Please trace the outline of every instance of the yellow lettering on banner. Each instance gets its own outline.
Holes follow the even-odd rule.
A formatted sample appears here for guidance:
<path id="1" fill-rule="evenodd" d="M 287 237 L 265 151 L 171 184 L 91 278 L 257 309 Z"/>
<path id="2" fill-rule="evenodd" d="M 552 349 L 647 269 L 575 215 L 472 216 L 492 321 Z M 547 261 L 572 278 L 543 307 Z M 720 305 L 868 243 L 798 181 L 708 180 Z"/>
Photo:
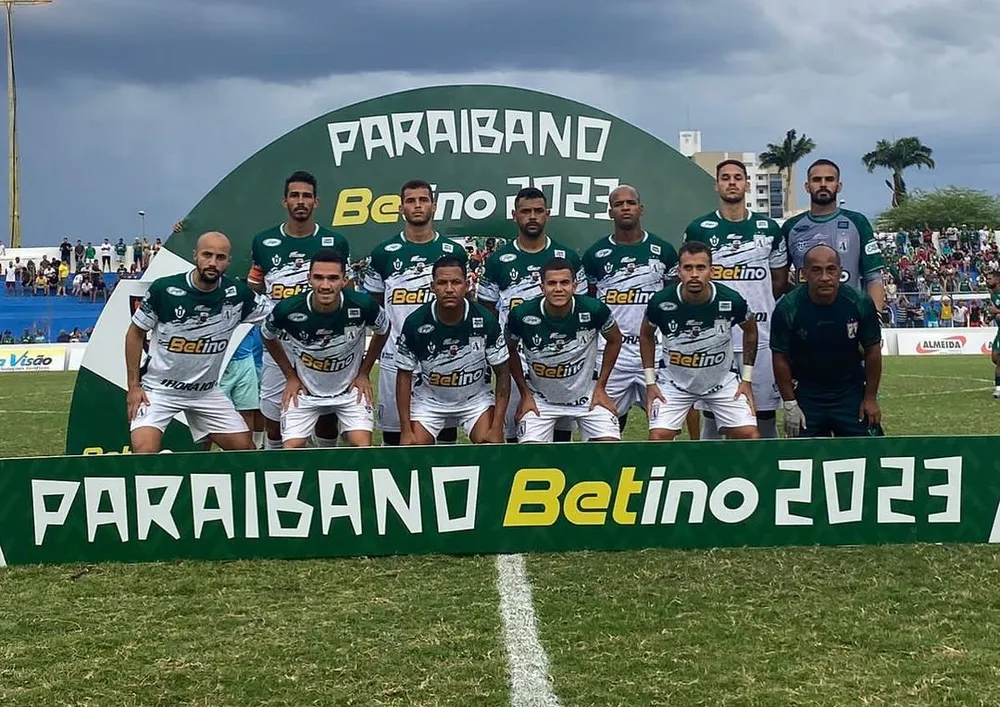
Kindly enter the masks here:
<path id="1" fill-rule="evenodd" d="M 365 224 L 369 217 L 369 206 L 372 201 L 373 195 L 370 189 L 362 187 L 344 189 L 340 191 L 334 211 L 332 226 L 348 226 Z"/>
<path id="2" fill-rule="evenodd" d="M 603 525 L 606 520 L 607 510 L 611 502 L 611 488 L 608 483 L 597 481 L 584 481 L 573 485 L 567 493 L 564 503 L 563 513 L 570 522 L 576 525 Z"/>
<path id="3" fill-rule="evenodd" d="M 375 199 L 371 206 L 371 219 L 377 223 L 384 224 L 389 224 L 397 222 L 399 218 L 400 197 L 395 194 L 386 194 Z"/>
<path id="4" fill-rule="evenodd" d="M 560 508 L 559 497 L 565 488 L 565 476 L 561 470 L 554 468 L 529 469 L 517 470 L 512 484 L 503 523 L 504 527 L 543 526 L 552 526 L 559 516 Z M 529 489 L 528 484 L 533 483 L 545 483 L 547 488 Z M 524 510 L 524 506 L 540 505 L 544 510 L 536 511 Z"/>
<path id="5" fill-rule="evenodd" d="M 640 494 L 644 485 L 642 481 L 636 481 L 634 478 L 636 467 L 623 467 L 621 470 L 612 515 L 613 520 L 619 525 L 635 525 L 637 513 L 627 510 L 629 501 L 632 496 Z"/>

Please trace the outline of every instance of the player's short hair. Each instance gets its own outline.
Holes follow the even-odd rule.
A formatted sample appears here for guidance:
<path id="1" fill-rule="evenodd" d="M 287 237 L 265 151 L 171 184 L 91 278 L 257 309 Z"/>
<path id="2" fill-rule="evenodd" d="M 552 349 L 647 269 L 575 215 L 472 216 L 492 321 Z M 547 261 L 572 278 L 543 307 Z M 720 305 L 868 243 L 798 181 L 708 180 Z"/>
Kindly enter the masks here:
<path id="1" fill-rule="evenodd" d="M 639 191 L 635 186 L 628 184 L 620 184 L 610 192 L 608 196 L 608 202 L 610 206 L 611 200 L 611 195 L 620 190 L 628 189 L 634 192 L 636 196 L 636 201 L 640 204 L 642 203 L 641 198 Z"/>
<path id="2" fill-rule="evenodd" d="M 433 190 L 431 186 L 427 181 L 418 179 L 412 179 L 403 184 L 400 190 L 400 196 L 401 200 L 405 197 L 405 193 L 410 190 L 426 189 L 432 201 L 434 198 Z"/>
<path id="3" fill-rule="evenodd" d="M 838 180 L 840 177 L 840 170 L 839 165 L 833 161 L 825 158 L 821 158 L 814 161 L 807 169 L 807 180 L 813 169 L 818 166 L 829 166 L 834 168 L 837 174 Z"/>
<path id="4" fill-rule="evenodd" d="M 348 268 L 348 262 L 345 256 L 338 250 L 331 248 L 320 248 L 313 256 L 310 262 L 310 266 L 309 271 L 312 272 L 313 266 L 317 263 L 337 263 L 341 265 L 342 274 L 346 275 Z"/>
<path id="5" fill-rule="evenodd" d="M 742 161 L 735 159 L 725 159 L 717 164 L 716 169 L 716 178 L 717 180 L 723 168 L 730 165 L 739 167 L 746 178 L 748 175 L 746 165 Z"/>
<path id="6" fill-rule="evenodd" d="M 317 196 L 317 181 L 315 176 L 309 172 L 300 170 L 292 173 L 284 182 L 284 196 L 288 196 L 290 184 L 295 182 L 308 184 L 312 187 L 314 196 Z"/>
<path id="7" fill-rule="evenodd" d="M 535 187 L 523 187 L 516 195 L 514 201 L 514 207 L 516 210 L 521 200 L 526 199 L 540 199 L 547 205 L 547 199 L 543 191 Z"/>
<path id="8" fill-rule="evenodd" d="M 575 280 L 576 273 L 572 264 L 567 258 L 559 257 L 553 257 L 546 262 L 542 267 L 540 273 L 540 278 L 543 283 L 548 273 L 553 271 L 564 270 L 569 270 Z"/>
<path id="9" fill-rule="evenodd" d="M 685 254 L 689 255 L 706 254 L 710 263 L 713 261 L 711 249 L 704 243 L 699 241 L 686 241 L 681 247 L 678 252 L 678 263 Z"/>
<path id="10" fill-rule="evenodd" d="M 442 268 L 455 267 L 460 268 L 464 277 L 467 277 L 467 267 L 465 261 L 453 255 L 443 255 L 436 260 L 432 267 L 432 279 L 436 277 L 438 270 Z"/>
<path id="11" fill-rule="evenodd" d="M 812 246 L 803 254 L 803 264 L 804 266 L 812 260 L 810 254 L 820 248 L 828 249 L 834 253 L 836 263 L 840 268 L 842 264 L 840 254 L 836 249 L 829 245 L 824 243 L 820 243 Z"/>

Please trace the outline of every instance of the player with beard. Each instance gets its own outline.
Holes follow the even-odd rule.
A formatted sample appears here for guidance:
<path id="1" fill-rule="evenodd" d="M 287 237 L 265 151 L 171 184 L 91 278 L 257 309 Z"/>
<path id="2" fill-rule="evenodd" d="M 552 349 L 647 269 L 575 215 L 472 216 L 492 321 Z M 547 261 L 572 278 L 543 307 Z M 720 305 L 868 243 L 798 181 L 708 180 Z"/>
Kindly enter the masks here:
<path id="1" fill-rule="evenodd" d="M 250 286 L 256 292 L 266 294 L 274 304 L 294 296 L 308 289 L 310 261 L 321 248 L 334 248 L 350 262 L 350 245 L 342 235 L 316 223 L 314 212 L 319 203 L 316 177 L 306 171 L 296 171 L 285 180 L 282 204 L 288 215 L 283 223 L 257 234 L 251 244 L 251 268 L 247 278 Z M 260 410 L 265 419 L 265 449 L 280 449 L 282 445 L 280 421 L 285 378 L 270 354 L 265 351 L 260 379 Z M 315 434 L 317 445 L 327 447 L 336 446 L 338 433 L 335 416 L 327 415 L 320 418 Z M 293 356 L 293 352 L 286 347 L 286 355 Z"/>
<path id="2" fill-rule="evenodd" d="M 797 272 L 799 283 L 804 283 L 804 255 L 814 246 L 824 244 L 834 249 L 839 255 L 842 265 L 841 283 L 868 293 L 881 314 L 885 301 L 883 277 L 884 262 L 879 245 L 875 238 L 871 224 L 863 214 L 838 207 L 838 196 L 842 189 L 839 167 L 829 159 L 818 159 L 808 168 L 805 188 L 810 196 L 810 210 L 792 217 L 783 224 L 782 229 L 790 262 Z"/>
<path id="3" fill-rule="evenodd" d="M 493 253 L 487 260 L 477 293 L 478 302 L 498 316 L 501 327 L 505 327 L 512 309 L 523 302 L 542 296 L 540 269 L 552 258 L 567 258 L 573 267 L 577 286 L 576 294 L 586 294 L 586 277 L 579 258 L 575 251 L 551 239 L 545 232 L 550 213 L 545 194 L 537 188 L 527 187 L 520 190 L 515 197 L 512 215 L 518 229 L 517 237 Z M 505 416 L 505 437 L 509 443 L 516 441 L 515 413 L 519 403 L 519 391 L 514 389 Z M 573 423 L 570 419 L 557 421 L 554 442 L 567 442 L 571 440 Z M 526 365 L 522 356 L 522 369 Z"/>
<path id="4" fill-rule="evenodd" d="M 405 223 L 404 230 L 373 248 L 364 276 L 364 290 L 371 295 L 383 306 L 391 324 L 390 335 L 380 357 L 376 418 L 385 446 L 400 445 L 401 429 L 395 392 L 398 368 L 395 359 L 399 336 L 409 315 L 435 298 L 431 288 L 433 264 L 444 255 L 455 256 L 466 264 L 468 259 L 463 248 L 434 230 L 433 221 L 436 206 L 431 185 L 422 179 L 405 182 L 400 191 L 400 212 Z M 457 428 L 452 426 L 442 430 L 436 441 L 453 444 L 457 438 Z"/>
<path id="5" fill-rule="evenodd" d="M 152 282 L 133 318 L 125 337 L 125 358 L 127 374 L 127 403 L 133 454 L 159 453 L 163 434 L 172 419 L 181 412 L 185 413 L 194 443 L 210 440 L 225 450 L 246 450 L 255 448 L 250 430 L 218 383 L 227 347 L 238 324 L 262 322 L 270 308 L 270 303 L 243 284 L 223 277 L 230 261 L 231 245 L 227 236 L 217 232 L 208 232 L 199 237 L 194 251 L 195 269 L 186 273 L 160 278 Z M 140 369 L 143 347 L 148 332 L 152 332 L 151 356 L 144 373 Z"/>
<path id="6" fill-rule="evenodd" d="M 774 379 L 769 346 L 769 326 L 776 300 L 785 291 L 788 274 L 788 259 L 784 240 L 779 225 L 765 214 L 752 212 L 746 208 L 745 199 L 750 186 L 745 165 L 737 160 L 728 159 L 717 164 L 715 189 L 720 198 L 717 210 L 694 219 L 685 230 L 684 242 L 696 241 L 707 245 L 712 253 L 713 281 L 733 288 L 746 300 L 757 321 L 758 346 L 753 387 L 758 430 L 763 438 L 777 438 L 776 411 L 782 403 Z M 705 411 L 701 435 L 703 439 L 722 439 L 712 412 Z M 743 363 L 743 339 L 741 330 L 733 329 L 734 364 L 738 369 Z"/>
<path id="7" fill-rule="evenodd" d="M 583 261 L 588 283 L 588 294 L 604 302 L 610 308 L 623 336 L 622 349 L 608 382 L 607 391 L 617 407 L 620 429 L 624 433 L 629 411 L 634 405 L 646 409 L 646 387 L 639 351 L 639 336 L 646 305 L 672 278 L 677 265 L 677 255 L 674 247 L 659 237 L 643 230 L 641 223 L 643 208 L 637 188 L 621 184 L 608 195 L 609 215 L 615 225 L 614 233 L 597 241 L 584 254 Z M 699 414 L 692 408 L 686 420 L 692 439 L 699 439 Z M 602 338 L 599 342 L 599 351 L 603 352 L 604 342 Z"/>

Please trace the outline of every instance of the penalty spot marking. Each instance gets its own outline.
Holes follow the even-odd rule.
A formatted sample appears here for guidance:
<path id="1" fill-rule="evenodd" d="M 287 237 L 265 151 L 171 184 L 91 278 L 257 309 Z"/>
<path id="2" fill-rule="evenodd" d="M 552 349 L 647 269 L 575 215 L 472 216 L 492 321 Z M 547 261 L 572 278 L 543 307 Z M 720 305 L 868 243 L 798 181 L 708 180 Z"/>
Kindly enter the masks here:
<path id="1" fill-rule="evenodd" d="M 536 617 L 533 604 L 530 582 L 523 555 L 498 555 L 496 559 L 500 611 L 510 679 L 510 707 L 559 707 L 560 703 L 553 689 L 549 671 L 549 659 L 539 639 Z"/>

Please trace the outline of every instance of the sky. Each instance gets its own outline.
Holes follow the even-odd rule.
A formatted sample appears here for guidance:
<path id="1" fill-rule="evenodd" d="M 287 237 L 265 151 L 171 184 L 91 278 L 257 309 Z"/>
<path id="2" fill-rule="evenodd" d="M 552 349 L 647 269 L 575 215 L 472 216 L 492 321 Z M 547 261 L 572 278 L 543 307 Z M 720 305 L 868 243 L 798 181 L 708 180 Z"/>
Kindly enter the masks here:
<path id="1" fill-rule="evenodd" d="M 318 0 L 56 0 L 49 6 L 19 8 L 15 13 L 21 163 L 22 227 L 25 245 L 55 244 L 64 236 L 88 240 L 140 234 L 142 209 L 148 235 L 163 235 L 233 168 L 268 143 L 313 118 L 358 101 L 413 87 L 461 83 L 503 84 L 555 93 L 611 112 L 676 147 L 678 130 L 701 129 L 703 150 L 762 151 L 792 127 L 816 140 L 815 157 L 829 157 L 841 164 L 846 205 L 873 216 L 889 203 L 884 171 L 869 175 L 859 159 L 881 139 L 914 135 L 933 148 L 937 169 L 908 172 L 909 187 L 930 189 L 954 184 L 1000 193 L 1000 142 L 994 133 L 1000 110 L 1000 3 L 969 0 L 844 0 L 834 3 L 806 3 L 799 0 L 619 0 L 613 3 L 590 0 L 425 0 L 421 2 Z"/>

